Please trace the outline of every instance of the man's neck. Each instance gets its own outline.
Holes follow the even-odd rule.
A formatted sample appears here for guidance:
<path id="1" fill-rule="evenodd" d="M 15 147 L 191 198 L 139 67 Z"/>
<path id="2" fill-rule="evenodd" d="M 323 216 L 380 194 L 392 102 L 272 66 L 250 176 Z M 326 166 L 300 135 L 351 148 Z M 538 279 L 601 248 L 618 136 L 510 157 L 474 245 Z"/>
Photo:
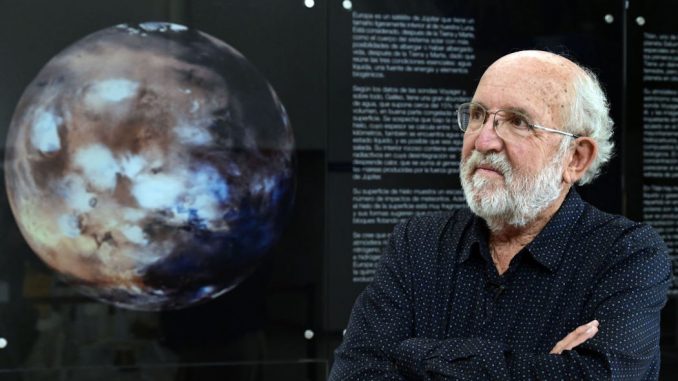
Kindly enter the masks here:
<path id="1" fill-rule="evenodd" d="M 521 227 L 514 226 L 506 224 L 490 231 L 489 244 L 492 257 L 500 275 L 507 270 L 511 261 L 520 250 L 534 240 L 534 239 L 544 228 L 562 205 L 569 191 L 569 187 L 564 187 L 559 197 L 555 200 L 531 222 Z"/>

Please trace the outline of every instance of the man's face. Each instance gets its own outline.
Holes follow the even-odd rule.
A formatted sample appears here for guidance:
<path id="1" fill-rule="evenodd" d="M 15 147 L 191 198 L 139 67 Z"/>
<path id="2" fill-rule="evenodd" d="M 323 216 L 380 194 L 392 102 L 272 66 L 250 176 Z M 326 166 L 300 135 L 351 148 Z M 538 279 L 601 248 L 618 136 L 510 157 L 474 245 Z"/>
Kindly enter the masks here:
<path id="1" fill-rule="evenodd" d="M 519 139 L 502 139 L 493 127 L 491 114 L 480 131 L 465 134 L 462 151 L 461 180 L 468 203 L 474 212 L 485 219 L 491 227 L 506 224 L 523 227 L 550 205 L 562 192 L 562 175 L 567 145 L 560 146 L 563 139 L 570 139 L 560 135 L 537 130 L 533 135 Z M 491 112 L 501 109 L 519 110 L 530 118 L 531 122 L 555 129 L 562 129 L 564 111 L 569 101 L 567 76 L 538 60 L 519 58 L 501 59 L 488 69 L 478 85 L 473 101 L 481 104 Z"/>
<path id="2" fill-rule="evenodd" d="M 515 170 L 504 153 L 493 153 L 483 154 L 478 151 L 473 151 L 470 158 L 462 161 L 461 170 L 461 182 L 467 201 L 473 212 L 484 218 L 492 230 L 499 230 L 505 224 L 521 227 L 533 221 L 535 217 L 545 209 L 561 194 L 562 188 L 563 157 L 567 152 L 568 147 L 565 143 L 556 154 L 551 162 L 546 164 L 543 169 L 534 175 L 520 173 Z M 501 174 L 502 181 L 492 180 L 480 173 L 479 168 L 491 168 Z"/>

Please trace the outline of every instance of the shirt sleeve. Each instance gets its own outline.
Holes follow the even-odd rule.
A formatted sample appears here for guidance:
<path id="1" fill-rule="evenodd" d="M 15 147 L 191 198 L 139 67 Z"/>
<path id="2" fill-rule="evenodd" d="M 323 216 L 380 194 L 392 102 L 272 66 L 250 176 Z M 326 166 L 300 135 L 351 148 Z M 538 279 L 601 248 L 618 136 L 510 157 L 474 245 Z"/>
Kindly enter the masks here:
<path id="1" fill-rule="evenodd" d="M 380 264 L 374 279 L 359 296 L 354 305 L 342 343 L 335 352 L 334 362 L 329 380 L 333 381 L 356 380 L 406 380 L 399 370 L 401 366 L 395 362 L 392 353 L 398 345 L 412 335 L 411 329 L 413 320 L 410 270 L 404 246 L 406 239 L 406 223 L 396 226 L 382 255 Z"/>
<path id="2" fill-rule="evenodd" d="M 585 315 L 590 314 L 591 318 L 581 324 L 597 318 L 600 322 L 599 332 L 591 339 L 570 351 L 557 355 L 513 351 L 502 343 L 481 338 L 455 338 L 440 340 L 413 338 L 402 341 L 396 350 L 397 361 L 404 369 L 402 373 L 414 379 L 428 380 L 449 379 L 525 380 L 536 379 L 598 380 L 609 379 L 632 379 L 636 380 L 655 379 L 659 354 L 660 312 L 666 301 L 666 294 L 671 278 L 671 268 L 667 259 L 665 246 L 660 240 L 656 247 L 647 248 L 637 251 L 609 267 L 601 277 L 586 308 Z"/>

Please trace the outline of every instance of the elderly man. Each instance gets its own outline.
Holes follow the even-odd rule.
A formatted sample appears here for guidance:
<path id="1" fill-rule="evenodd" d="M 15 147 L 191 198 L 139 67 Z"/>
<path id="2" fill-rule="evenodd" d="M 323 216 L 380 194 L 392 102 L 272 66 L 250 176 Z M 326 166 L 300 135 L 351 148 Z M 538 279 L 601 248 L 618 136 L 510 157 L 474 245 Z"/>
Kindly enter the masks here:
<path id="1" fill-rule="evenodd" d="M 479 379 L 657 379 L 659 368 L 659 321 L 671 275 L 666 246 L 651 227 L 600 211 L 583 201 L 572 186 L 592 181 L 612 153 L 612 126 L 604 93 L 592 73 L 561 56 L 541 51 L 523 51 L 504 56 L 489 67 L 480 80 L 472 101 L 458 107 L 458 123 L 464 134 L 460 180 L 470 209 L 414 218 L 395 227 L 374 281 L 357 299 L 342 345 L 337 350 L 330 380 Z"/>

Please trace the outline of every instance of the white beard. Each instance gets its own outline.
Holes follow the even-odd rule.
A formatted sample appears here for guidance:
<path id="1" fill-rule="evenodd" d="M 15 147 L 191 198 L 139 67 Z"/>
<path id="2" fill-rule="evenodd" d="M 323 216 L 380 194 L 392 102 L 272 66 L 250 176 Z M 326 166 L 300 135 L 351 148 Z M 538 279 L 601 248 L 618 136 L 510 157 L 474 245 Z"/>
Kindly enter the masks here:
<path id="1" fill-rule="evenodd" d="M 506 225 L 518 227 L 523 227 L 531 222 L 555 200 L 559 197 L 562 187 L 563 158 L 567 151 L 568 145 L 563 143 L 553 160 L 534 176 L 521 174 L 512 168 L 504 153 L 491 153 L 486 155 L 474 150 L 470 156 L 461 162 L 460 169 L 460 178 L 465 197 L 470 208 L 474 213 L 485 220 L 491 231 L 497 231 Z M 503 184 L 498 184 L 496 180 L 490 180 L 485 177 L 475 173 L 471 176 L 479 165 L 488 165 L 503 175 L 504 179 Z"/>

